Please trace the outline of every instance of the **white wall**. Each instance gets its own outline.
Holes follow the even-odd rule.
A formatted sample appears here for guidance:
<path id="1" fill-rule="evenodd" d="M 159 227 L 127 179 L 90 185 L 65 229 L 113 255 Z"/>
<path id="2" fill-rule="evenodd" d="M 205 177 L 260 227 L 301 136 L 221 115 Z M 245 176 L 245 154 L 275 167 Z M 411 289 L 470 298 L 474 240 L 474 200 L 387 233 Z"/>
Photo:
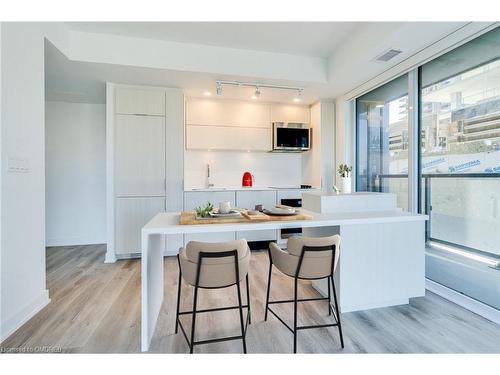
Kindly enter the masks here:
<path id="1" fill-rule="evenodd" d="M 55 102 L 46 102 L 45 146 L 46 164 L 46 246 L 55 246 L 102 243 L 106 243 L 106 197 L 105 192 L 106 186 L 105 163 L 105 105 L 99 104 Z"/>
<path id="2" fill-rule="evenodd" d="M 185 177 L 184 185 L 186 189 L 205 187 L 207 164 L 210 164 L 211 174 L 211 181 L 217 187 L 241 187 L 242 176 L 245 171 L 251 172 L 255 177 L 254 186 L 260 187 L 277 186 L 298 186 L 303 183 L 302 178 L 302 162 L 300 153 L 278 153 L 256 152 L 210 151 L 187 150 L 185 153 Z"/>
<path id="3" fill-rule="evenodd" d="M 1 108 L 1 135 L 1 255 L 0 332 L 0 341 L 6 338 L 17 328 L 49 302 L 45 279 L 45 209 L 44 136 L 44 37 L 48 37 L 62 45 L 67 41 L 64 36 L 64 26 L 60 24 L 46 23 L 1 23 Z M 30 169 L 24 173 L 8 172 L 8 158 L 25 159 Z"/>
<path id="4" fill-rule="evenodd" d="M 312 129 L 312 137 L 311 144 L 312 146 L 310 150 L 302 154 L 302 165 L 303 183 L 306 184 L 317 187 L 321 187 L 321 170 L 320 166 L 322 161 L 321 156 L 321 118 L 320 114 L 321 110 L 321 104 L 318 102 L 311 106 L 310 111 L 310 125 Z"/>

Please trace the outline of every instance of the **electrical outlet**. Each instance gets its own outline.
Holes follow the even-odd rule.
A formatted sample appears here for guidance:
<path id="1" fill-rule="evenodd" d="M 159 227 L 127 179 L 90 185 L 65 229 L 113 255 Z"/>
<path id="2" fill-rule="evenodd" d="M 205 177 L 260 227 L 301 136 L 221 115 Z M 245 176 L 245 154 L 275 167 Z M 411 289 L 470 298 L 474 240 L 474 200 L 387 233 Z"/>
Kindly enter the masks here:
<path id="1" fill-rule="evenodd" d="M 9 157 L 8 160 L 8 172 L 15 173 L 25 173 L 29 172 L 29 161 L 28 159 Z"/>

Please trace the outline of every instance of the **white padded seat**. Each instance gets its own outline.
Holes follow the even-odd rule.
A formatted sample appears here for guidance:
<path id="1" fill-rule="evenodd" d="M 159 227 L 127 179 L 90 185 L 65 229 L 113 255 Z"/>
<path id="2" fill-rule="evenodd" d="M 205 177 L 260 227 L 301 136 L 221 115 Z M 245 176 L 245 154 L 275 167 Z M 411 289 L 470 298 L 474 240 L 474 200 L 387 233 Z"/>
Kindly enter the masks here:
<path id="1" fill-rule="evenodd" d="M 335 245 L 335 249 L 336 247 L 333 272 L 337 265 L 339 257 L 340 239 L 339 235 L 326 237 L 303 237 L 297 236 L 289 238 L 286 251 L 282 249 L 275 243 L 270 243 L 270 249 L 273 263 L 282 273 L 295 278 L 300 257 L 304 246 L 315 247 L 330 246 Z M 299 278 L 308 279 L 315 279 L 324 278 L 330 276 L 332 272 L 332 251 L 328 250 L 326 251 L 316 251 L 306 252 L 302 263 Z"/>
<path id="2" fill-rule="evenodd" d="M 251 252 L 245 239 L 216 243 L 211 243 L 195 241 L 190 241 L 181 251 L 179 255 L 179 262 L 184 280 L 190 285 L 195 286 L 197 270 L 200 252 L 219 252 L 237 250 L 240 281 L 244 279 L 247 275 Z M 235 260 L 233 256 L 219 258 L 204 258 L 200 270 L 200 276 L 199 287 L 206 288 L 218 288 L 232 285 L 236 283 L 235 272 Z"/>

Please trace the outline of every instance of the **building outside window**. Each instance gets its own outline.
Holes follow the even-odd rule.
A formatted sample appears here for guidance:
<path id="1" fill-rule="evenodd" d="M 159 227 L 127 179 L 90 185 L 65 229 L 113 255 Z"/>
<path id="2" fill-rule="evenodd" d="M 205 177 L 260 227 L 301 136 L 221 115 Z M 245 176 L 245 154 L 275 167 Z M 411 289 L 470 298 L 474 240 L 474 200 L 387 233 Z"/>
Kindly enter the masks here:
<path id="1" fill-rule="evenodd" d="M 367 191 L 392 192 L 397 194 L 398 206 L 407 209 L 408 202 L 408 75 L 404 75 L 358 98 L 356 102 L 357 120 L 357 171 L 356 187 L 358 191 Z"/>

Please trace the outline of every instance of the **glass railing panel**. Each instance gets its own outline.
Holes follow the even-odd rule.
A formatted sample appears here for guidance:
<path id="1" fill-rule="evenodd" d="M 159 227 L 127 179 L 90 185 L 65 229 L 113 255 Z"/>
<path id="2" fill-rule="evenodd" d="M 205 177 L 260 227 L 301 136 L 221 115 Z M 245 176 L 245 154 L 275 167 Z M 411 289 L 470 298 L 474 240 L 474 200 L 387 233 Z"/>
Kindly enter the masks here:
<path id="1" fill-rule="evenodd" d="M 500 256 L 500 178 L 455 177 L 457 178 L 431 178 L 431 188 L 430 197 L 431 201 L 430 234 L 431 239 L 435 239 Z"/>
<path id="2" fill-rule="evenodd" d="M 384 177 L 380 177 L 380 183 L 381 189 L 378 191 L 392 193 L 396 194 L 397 200 L 397 207 L 401 208 L 406 211 L 408 210 L 408 175 L 403 176 L 397 175 L 398 176 L 385 175 Z"/>

